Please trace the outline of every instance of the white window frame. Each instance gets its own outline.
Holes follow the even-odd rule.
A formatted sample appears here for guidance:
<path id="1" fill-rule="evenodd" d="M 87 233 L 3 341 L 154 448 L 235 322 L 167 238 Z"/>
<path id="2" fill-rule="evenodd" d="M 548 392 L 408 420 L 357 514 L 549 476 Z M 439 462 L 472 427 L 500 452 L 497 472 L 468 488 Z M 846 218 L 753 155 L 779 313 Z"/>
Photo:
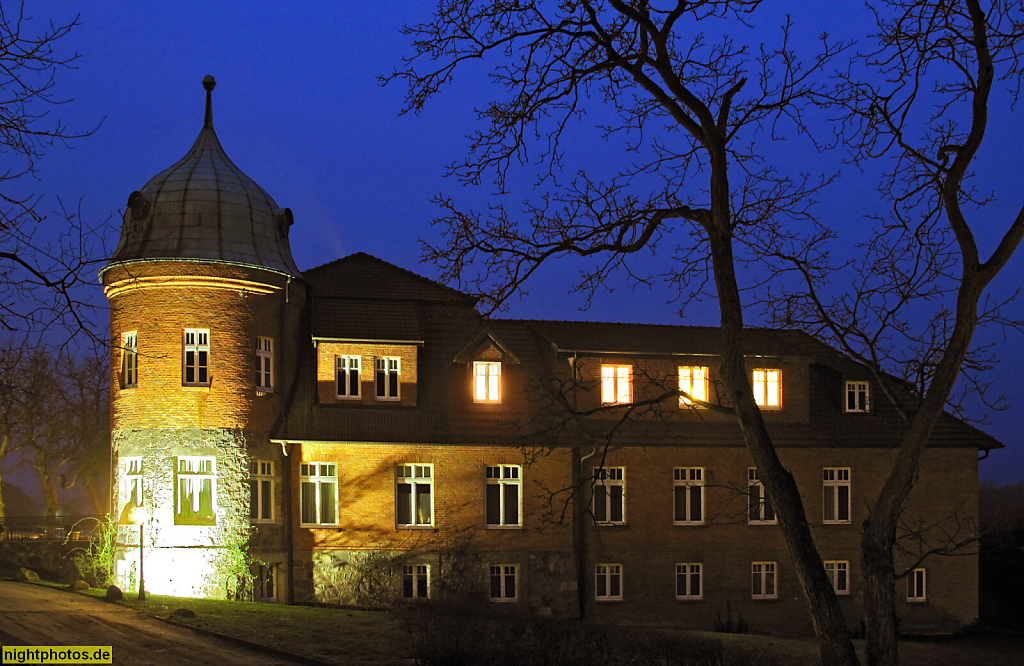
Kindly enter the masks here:
<path id="1" fill-rule="evenodd" d="M 869 382 L 856 380 L 846 381 L 845 410 L 848 413 L 865 413 L 870 411 L 869 386 Z"/>
<path id="2" fill-rule="evenodd" d="M 703 567 L 702 563 L 676 563 L 675 599 L 683 601 L 694 601 L 702 599 L 703 587 Z M 693 583 L 695 577 L 697 584 L 697 593 L 693 595 Z"/>
<path id="3" fill-rule="evenodd" d="M 621 525 L 626 523 L 626 492 L 625 467 L 593 468 L 593 487 L 592 508 L 595 524 L 600 525 Z M 615 488 L 619 488 L 617 497 L 618 505 L 618 520 L 615 516 Z M 599 504 L 599 499 L 603 495 L 604 502 L 603 511 Z"/>
<path id="4" fill-rule="evenodd" d="M 119 458 L 118 464 L 120 479 L 120 496 L 122 508 L 134 501 L 136 506 L 144 506 L 143 493 L 144 489 L 143 458 L 139 456 L 127 456 Z"/>
<path id="5" fill-rule="evenodd" d="M 138 339 L 136 330 L 122 334 L 122 388 L 127 389 L 136 388 L 138 383 Z"/>
<path id="6" fill-rule="evenodd" d="M 915 568 L 908 574 L 907 581 L 907 601 L 910 603 L 923 603 L 927 601 L 927 572 L 926 568 Z"/>
<path id="7" fill-rule="evenodd" d="M 401 397 L 401 357 L 386 356 L 374 358 L 374 375 L 375 399 L 381 401 L 399 401 Z"/>
<path id="8" fill-rule="evenodd" d="M 517 528 L 522 527 L 522 468 L 517 465 L 505 465 L 489 465 L 485 467 L 485 495 L 484 502 L 485 524 L 488 529 Z M 497 522 L 491 522 L 491 513 L 492 494 L 497 494 Z M 508 515 L 513 507 L 515 511 L 515 516 Z M 515 493 L 514 501 L 510 501 L 509 495 Z"/>
<path id="9" fill-rule="evenodd" d="M 759 478 L 755 467 L 748 467 L 748 524 L 755 525 L 777 525 L 777 515 L 774 509 L 766 495 L 765 487 Z M 759 500 L 756 512 L 753 508 L 753 489 L 758 487 L 758 492 Z"/>
<path id="10" fill-rule="evenodd" d="M 429 564 L 411 564 L 402 566 L 401 587 L 402 597 L 408 599 L 430 599 L 430 570 L 431 568 Z"/>
<path id="11" fill-rule="evenodd" d="M 434 523 L 434 487 L 433 464 L 415 463 L 396 464 L 395 473 L 395 520 L 397 528 L 415 528 L 432 527 Z M 407 495 L 409 504 L 408 511 L 410 522 L 401 522 L 403 494 Z M 424 494 L 428 503 L 426 509 L 429 513 L 425 522 L 423 518 L 423 504 Z M 421 493 L 423 487 L 427 488 L 426 493 Z M 402 490 L 409 487 L 408 491 Z"/>
<path id="12" fill-rule="evenodd" d="M 752 562 L 752 593 L 751 598 L 755 600 L 764 599 L 778 599 L 778 587 L 777 562 Z"/>
<path id="13" fill-rule="evenodd" d="M 336 398 L 341 399 L 359 399 L 361 396 L 361 357 L 354 355 L 337 355 L 335 358 L 335 390 Z M 355 393 L 351 392 L 353 376 L 355 380 Z M 344 392 L 338 390 L 344 386 Z M 343 375 L 345 380 L 339 381 Z"/>
<path id="14" fill-rule="evenodd" d="M 273 350 L 274 344 L 273 338 L 260 336 L 256 336 L 256 387 L 258 391 L 266 393 L 273 392 L 275 383 L 273 358 L 274 354 Z"/>
<path id="15" fill-rule="evenodd" d="M 185 329 L 183 336 L 183 350 L 182 361 L 183 365 L 182 382 L 183 386 L 209 386 L 211 382 L 210 366 L 211 354 L 211 342 L 210 329 Z M 193 375 L 192 380 L 187 379 L 190 371 Z M 205 353 L 205 363 L 202 361 Z"/>
<path id="16" fill-rule="evenodd" d="M 269 564 L 260 562 L 255 583 L 257 583 L 260 601 L 267 603 L 273 603 L 277 602 L 277 591 L 278 565 L 273 563 Z"/>
<path id="17" fill-rule="evenodd" d="M 176 456 L 175 461 L 175 525 L 216 525 L 217 495 L 216 459 L 212 456 Z M 209 481 L 210 499 L 209 517 L 196 517 L 182 514 L 186 504 L 191 504 L 191 514 L 197 514 L 201 509 L 201 494 L 205 483 Z"/>
<path id="18" fill-rule="evenodd" d="M 776 409 L 782 407 L 782 370 L 777 368 L 755 368 L 752 374 L 752 385 L 756 404 L 762 408 Z"/>
<path id="19" fill-rule="evenodd" d="M 250 465 L 250 521 L 254 523 L 274 523 L 274 492 L 275 478 L 273 461 L 263 460 L 251 460 Z M 269 511 L 264 511 L 265 507 Z"/>
<path id="20" fill-rule="evenodd" d="M 489 600 L 496 603 L 508 603 L 517 602 L 519 598 L 518 594 L 520 585 L 518 564 L 489 564 Z M 512 589 L 509 595 L 509 588 L 510 584 Z"/>
<path id="21" fill-rule="evenodd" d="M 697 400 L 708 402 L 709 370 L 708 366 L 679 366 L 678 370 L 679 392 L 680 390 L 679 403 L 680 407 L 698 406 L 692 401 L 681 393 L 687 393 Z"/>
<path id="22" fill-rule="evenodd" d="M 337 463 L 317 461 L 305 461 L 300 463 L 300 491 L 299 495 L 300 513 L 300 526 L 313 528 L 323 526 L 333 526 L 339 524 L 339 515 Z M 304 490 L 307 486 L 313 489 L 312 495 L 313 505 L 312 509 L 314 521 L 305 520 L 306 507 L 304 499 Z M 324 502 L 325 496 L 330 498 L 332 503 L 331 509 L 333 517 L 325 513 L 326 508 Z"/>
<path id="23" fill-rule="evenodd" d="M 673 525 L 699 525 L 704 524 L 705 497 L 704 492 L 704 467 L 678 467 L 673 469 Z M 700 506 L 695 510 L 693 505 L 695 497 Z M 682 511 L 682 518 L 680 518 L 680 507 Z"/>
<path id="24" fill-rule="evenodd" d="M 851 470 L 847 467 L 825 467 L 823 471 L 823 524 L 850 524 L 852 520 L 851 481 Z M 845 518 L 842 516 L 845 510 Z"/>
<path id="25" fill-rule="evenodd" d="M 600 563 L 595 565 L 595 600 L 599 602 L 614 601 L 621 601 L 623 597 L 622 565 L 617 563 Z M 617 594 L 614 592 L 617 585 Z"/>
<path id="26" fill-rule="evenodd" d="M 474 382 L 473 389 L 474 401 L 480 403 L 496 403 L 501 401 L 501 363 L 496 361 L 473 361 L 473 372 Z"/>
<path id="27" fill-rule="evenodd" d="M 824 561 L 824 567 L 827 575 L 831 582 L 836 595 L 850 595 L 849 561 Z"/>
<path id="28" fill-rule="evenodd" d="M 616 404 L 627 404 L 632 402 L 633 396 L 632 365 L 601 365 L 601 396 L 602 403 L 607 405 Z"/>

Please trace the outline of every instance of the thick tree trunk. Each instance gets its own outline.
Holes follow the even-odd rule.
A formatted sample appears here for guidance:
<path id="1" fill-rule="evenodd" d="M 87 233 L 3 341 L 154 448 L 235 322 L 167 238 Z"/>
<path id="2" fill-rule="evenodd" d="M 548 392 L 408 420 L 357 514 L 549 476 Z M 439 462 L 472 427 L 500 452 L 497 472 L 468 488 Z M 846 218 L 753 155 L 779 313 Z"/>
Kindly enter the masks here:
<path id="1" fill-rule="evenodd" d="M 866 660 L 868 666 L 895 666 L 898 662 L 897 625 L 895 607 L 895 573 L 892 549 L 893 539 L 876 539 L 870 524 L 866 524 L 862 540 L 861 552 L 864 593 Z"/>

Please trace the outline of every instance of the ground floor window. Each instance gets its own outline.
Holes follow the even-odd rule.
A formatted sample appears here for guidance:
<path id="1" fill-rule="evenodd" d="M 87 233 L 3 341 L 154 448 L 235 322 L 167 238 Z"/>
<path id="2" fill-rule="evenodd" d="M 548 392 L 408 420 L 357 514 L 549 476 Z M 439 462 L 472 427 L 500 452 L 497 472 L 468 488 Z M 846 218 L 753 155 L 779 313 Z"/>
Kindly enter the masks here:
<path id="1" fill-rule="evenodd" d="M 917 568 L 910 572 L 908 576 L 908 589 L 907 598 L 908 602 L 922 602 L 926 601 L 926 568 Z"/>
<path id="2" fill-rule="evenodd" d="M 777 598 L 776 562 L 754 562 L 752 565 L 752 599 L 773 599 Z"/>
<path id="3" fill-rule="evenodd" d="M 681 563 L 676 565 L 676 598 L 680 600 L 700 600 L 702 597 L 702 564 L 698 563 Z"/>
<path id="4" fill-rule="evenodd" d="M 823 565 L 837 595 L 849 595 L 849 561 L 826 561 Z"/>
<path id="5" fill-rule="evenodd" d="M 595 597 L 597 601 L 614 601 L 623 599 L 622 586 L 622 568 L 620 564 L 597 564 L 595 568 Z"/>
<path id="6" fill-rule="evenodd" d="M 266 602 L 275 602 L 277 598 L 276 579 L 277 581 L 277 564 L 266 564 L 260 563 L 257 582 L 258 588 L 259 600 Z"/>
<path id="7" fill-rule="evenodd" d="M 518 565 L 510 564 L 493 564 L 489 566 L 490 577 L 490 600 L 497 602 L 512 602 L 518 599 Z"/>
<path id="8" fill-rule="evenodd" d="M 402 583 L 402 597 L 411 599 L 416 598 L 425 599 L 429 597 L 429 565 L 423 564 L 407 565 L 403 566 Z"/>

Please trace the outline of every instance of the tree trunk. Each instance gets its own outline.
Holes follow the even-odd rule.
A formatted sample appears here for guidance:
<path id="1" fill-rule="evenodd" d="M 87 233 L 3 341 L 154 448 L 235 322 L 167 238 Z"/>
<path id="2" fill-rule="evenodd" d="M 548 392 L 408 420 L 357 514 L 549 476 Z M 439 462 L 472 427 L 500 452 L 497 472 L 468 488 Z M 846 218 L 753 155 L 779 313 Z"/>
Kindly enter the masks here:
<path id="1" fill-rule="evenodd" d="M 895 571 L 891 545 L 895 538 L 878 540 L 868 519 L 862 538 L 861 552 L 864 593 L 866 660 L 868 666 L 895 666 L 898 662 L 897 625 L 895 607 Z"/>

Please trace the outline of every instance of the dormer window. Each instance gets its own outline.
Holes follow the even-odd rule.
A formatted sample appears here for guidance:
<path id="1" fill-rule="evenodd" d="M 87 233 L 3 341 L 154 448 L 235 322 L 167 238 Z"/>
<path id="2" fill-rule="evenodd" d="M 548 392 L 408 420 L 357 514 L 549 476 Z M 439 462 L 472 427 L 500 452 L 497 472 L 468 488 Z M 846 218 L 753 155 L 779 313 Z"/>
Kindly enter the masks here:
<path id="1" fill-rule="evenodd" d="M 846 381 L 846 412 L 869 412 L 869 386 L 868 382 L 862 381 Z"/>
<path id="2" fill-rule="evenodd" d="M 500 402 L 501 362 L 473 362 L 474 376 L 474 401 L 479 402 Z"/>
<path id="3" fill-rule="evenodd" d="M 781 371 L 777 369 L 755 369 L 753 372 L 753 390 L 756 404 L 761 407 L 781 407 L 781 395 L 782 391 L 781 382 Z"/>
<path id="4" fill-rule="evenodd" d="M 377 400 L 400 400 L 400 358 L 394 357 L 375 358 L 375 376 L 376 396 Z"/>
<path id="5" fill-rule="evenodd" d="M 631 384 L 632 366 L 626 365 L 601 365 L 601 380 L 602 402 L 606 404 L 625 404 L 632 402 L 632 388 Z"/>
<path id="6" fill-rule="evenodd" d="M 339 398 L 358 398 L 360 395 L 360 357 L 356 356 L 337 356 L 335 361 L 336 367 L 336 396 Z"/>
<path id="7" fill-rule="evenodd" d="M 709 369 L 705 366 L 678 367 L 679 387 L 680 394 L 679 399 L 680 406 L 690 405 L 697 401 L 706 402 L 708 394 L 708 379 Z"/>

